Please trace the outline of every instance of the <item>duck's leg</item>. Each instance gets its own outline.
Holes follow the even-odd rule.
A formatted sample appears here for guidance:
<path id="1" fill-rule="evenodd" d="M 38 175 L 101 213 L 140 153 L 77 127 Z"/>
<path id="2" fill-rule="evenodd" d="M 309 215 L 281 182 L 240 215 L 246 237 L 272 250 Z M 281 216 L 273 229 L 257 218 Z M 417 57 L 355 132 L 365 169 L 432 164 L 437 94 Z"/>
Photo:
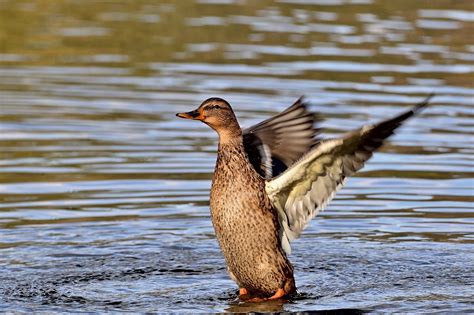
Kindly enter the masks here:
<path id="1" fill-rule="evenodd" d="M 279 288 L 275 294 L 269 298 L 268 299 L 268 300 L 272 300 L 281 298 L 285 296 L 286 294 L 287 293 L 283 290 L 285 289 Z"/>
<path id="2" fill-rule="evenodd" d="M 243 288 L 239 288 L 239 296 L 248 295 L 248 291 L 247 289 L 242 287 Z"/>
<path id="3" fill-rule="evenodd" d="M 232 280 L 238 284 L 239 288 L 239 297 L 241 297 L 247 295 L 248 295 L 248 290 L 244 287 L 242 287 L 239 283 L 239 282 L 235 276 L 231 271 L 229 267 L 227 267 L 228 272 Z"/>

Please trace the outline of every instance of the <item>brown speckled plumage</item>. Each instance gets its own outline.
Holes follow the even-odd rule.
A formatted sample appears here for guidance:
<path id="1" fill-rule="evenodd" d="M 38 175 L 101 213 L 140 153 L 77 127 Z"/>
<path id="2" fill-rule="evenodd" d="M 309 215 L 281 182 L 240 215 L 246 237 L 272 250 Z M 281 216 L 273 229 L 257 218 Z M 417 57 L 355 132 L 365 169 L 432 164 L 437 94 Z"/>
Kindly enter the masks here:
<path id="1" fill-rule="evenodd" d="M 219 144 L 217 161 L 212 184 L 210 205 L 211 209 L 211 214 L 217 237 L 227 263 L 229 272 L 241 288 L 246 288 L 251 294 L 258 295 L 271 296 L 280 288 L 284 288 L 286 293 L 293 293 L 296 289 L 293 276 L 293 268 L 280 244 L 278 215 L 265 191 L 265 181 L 254 169 L 249 161 L 242 142 L 242 137 L 238 136 L 223 144 Z"/>
<path id="2" fill-rule="evenodd" d="M 231 106 L 223 99 L 212 98 L 205 101 L 195 111 L 176 114 L 182 118 L 200 120 L 215 130 L 219 136 L 217 160 L 212 183 L 210 203 L 212 222 L 231 277 L 239 286 L 241 296 L 249 295 L 273 299 L 294 293 L 296 289 L 292 266 L 287 257 L 291 250 L 290 242 L 299 236 L 310 220 L 329 202 L 346 178 L 362 168 L 364 164 L 383 143 L 405 120 L 411 117 L 427 105 L 429 98 L 412 109 L 393 118 L 374 125 L 369 125 L 336 139 L 321 140 L 316 138 L 318 130 L 314 128 L 315 117 L 308 113 L 301 99 L 281 113 L 248 129 L 241 130 Z"/>

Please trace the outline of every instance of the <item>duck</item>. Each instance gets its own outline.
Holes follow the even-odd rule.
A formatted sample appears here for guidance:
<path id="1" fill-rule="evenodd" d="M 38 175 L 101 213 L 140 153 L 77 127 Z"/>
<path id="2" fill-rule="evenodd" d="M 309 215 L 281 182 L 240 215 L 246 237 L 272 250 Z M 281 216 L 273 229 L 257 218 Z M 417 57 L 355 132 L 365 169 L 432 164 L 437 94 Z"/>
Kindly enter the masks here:
<path id="1" fill-rule="evenodd" d="M 339 138 L 329 139 L 320 138 L 321 129 L 317 127 L 321 117 L 308 111 L 308 105 L 302 97 L 284 111 L 249 128 L 242 129 L 229 102 L 219 97 L 213 97 L 205 100 L 194 110 L 175 114 L 181 118 L 200 121 L 212 128 L 218 135 L 217 156 L 210 194 L 210 214 L 217 239 L 225 260 L 230 278 L 238 285 L 240 299 L 254 302 L 287 298 L 297 293 L 293 266 L 288 258 L 291 253 L 291 242 L 298 238 L 307 225 L 327 204 L 342 186 L 347 178 L 360 170 L 373 154 L 405 121 L 425 108 L 433 95 L 429 95 L 426 99 L 405 112 L 376 124 L 366 125 Z"/>

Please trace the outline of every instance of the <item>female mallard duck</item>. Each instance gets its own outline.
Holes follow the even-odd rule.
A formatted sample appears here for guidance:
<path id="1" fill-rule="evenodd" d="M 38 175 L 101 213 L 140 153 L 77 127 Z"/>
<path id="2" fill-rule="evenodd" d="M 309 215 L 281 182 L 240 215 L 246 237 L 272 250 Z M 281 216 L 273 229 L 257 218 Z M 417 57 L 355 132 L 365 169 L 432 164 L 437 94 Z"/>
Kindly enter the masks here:
<path id="1" fill-rule="evenodd" d="M 261 299 L 277 299 L 296 292 L 293 268 L 287 257 L 291 251 L 290 242 L 299 236 L 308 223 L 329 202 L 346 178 L 362 168 L 364 164 L 403 121 L 417 113 L 428 103 L 430 97 L 410 110 L 392 119 L 373 125 L 368 125 L 341 138 L 325 140 L 317 139 L 318 130 L 313 127 L 315 119 L 307 110 L 301 99 L 281 113 L 248 129 L 242 130 L 229 103 L 221 98 L 208 98 L 194 111 L 176 114 L 178 117 L 202 121 L 216 131 L 219 136 L 217 160 L 211 188 L 210 205 L 212 220 L 216 234 L 227 264 L 230 277 L 238 284 L 241 296 L 251 295 Z"/>

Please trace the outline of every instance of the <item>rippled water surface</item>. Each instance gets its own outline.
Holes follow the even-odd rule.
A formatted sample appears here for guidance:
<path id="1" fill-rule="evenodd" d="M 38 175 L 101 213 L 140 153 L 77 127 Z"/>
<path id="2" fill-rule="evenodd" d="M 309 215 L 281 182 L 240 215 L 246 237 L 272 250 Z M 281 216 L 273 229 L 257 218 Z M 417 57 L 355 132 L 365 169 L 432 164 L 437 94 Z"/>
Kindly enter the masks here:
<path id="1" fill-rule="evenodd" d="M 0 0 L 0 310 L 37 311 L 296 311 L 339 310 L 395 312 L 465 311 L 474 309 L 473 117 L 474 27 L 471 1 L 280 0 L 276 1 L 215 0 L 157 1 L 56 1 Z M 303 94 L 311 103 L 310 109 L 323 115 L 327 138 L 401 112 L 433 91 L 437 94 L 431 106 L 418 117 L 408 122 L 356 177 L 351 178 L 328 207 L 294 244 L 292 257 L 300 294 L 293 301 L 250 304 L 238 303 L 235 284 L 228 278 L 209 218 L 208 193 L 215 160 L 216 134 L 201 123 L 177 120 L 174 113 L 193 109 L 206 97 L 222 96 L 232 103 L 243 126 L 248 126 L 281 111 Z"/>

